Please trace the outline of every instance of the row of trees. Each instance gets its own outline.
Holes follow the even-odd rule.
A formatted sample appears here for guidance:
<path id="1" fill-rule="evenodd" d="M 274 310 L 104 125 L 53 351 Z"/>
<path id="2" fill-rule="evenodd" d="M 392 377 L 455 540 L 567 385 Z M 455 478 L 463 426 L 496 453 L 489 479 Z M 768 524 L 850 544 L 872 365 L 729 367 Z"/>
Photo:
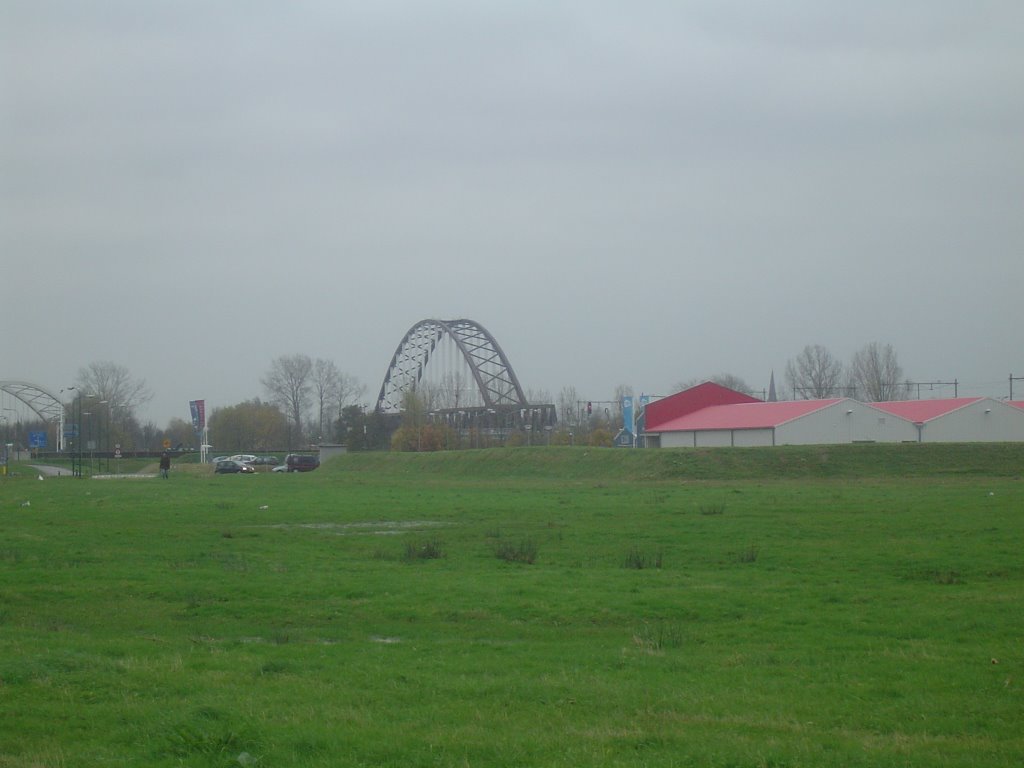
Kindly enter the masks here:
<path id="1" fill-rule="evenodd" d="M 363 395 L 366 387 L 355 377 L 340 371 L 334 362 L 318 358 L 314 360 L 304 353 L 281 356 L 273 360 L 267 373 L 261 382 L 273 405 L 278 406 L 286 415 L 297 436 L 305 436 L 316 442 L 331 438 L 334 424 L 340 419 L 344 408 Z"/>
<path id="2" fill-rule="evenodd" d="M 210 433 L 219 451 L 271 450 L 327 441 L 342 442 L 357 450 L 388 447 L 390 430 L 383 417 L 355 403 L 366 391 L 360 380 L 339 370 L 333 362 L 299 353 L 275 358 L 261 381 L 268 400 L 256 398 L 214 410 L 209 419 Z M 137 420 L 136 411 L 152 399 L 152 391 L 144 380 L 134 378 L 126 367 L 109 361 L 96 361 L 80 369 L 71 393 L 89 419 L 89 429 L 102 436 L 100 451 L 121 443 L 126 449 L 154 450 L 166 440 L 174 446 L 196 446 L 191 422 L 173 418 L 165 430 Z M 867 401 L 887 401 L 906 396 L 906 382 L 893 346 L 872 342 L 859 349 L 846 365 L 822 345 L 808 345 L 785 365 L 785 398 L 808 399 L 848 396 Z M 575 441 L 598 429 L 612 435 L 622 424 L 622 398 L 634 394 L 630 386 L 619 385 L 610 401 L 587 401 L 572 386 L 562 388 L 556 401 L 559 425 L 548 439 L 556 442 Z M 466 382 L 443 382 L 415 398 L 419 410 L 458 406 Z M 729 374 L 719 374 L 708 378 L 722 385 L 760 396 L 742 378 Z M 433 430 L 427 442 L 450 446 L 464 442 Z M 553 402 L 549 393 L 528 391 L 529 402 Z M 417 440 L 411 441 L 408 430 L 399 437 L 403 447 L 424 442 L 417 428 Z M 709 379 L 693 379 L 679 382 L 672 391 L 679 391 Z"/>
<path id="3" fill-rule="evenodd" d="M 381 442 L 378 433 L 380 425 L 364 413 L 363 407 L 352 403 L 365 393 L 365 386 L 355 377 L 341 371 L 333 361 L 301 354 L 291 354 L 274 358 L 261 382 L 268 399 L 255 398 L 230 406 L 219 407 L 211 413 L 208 422 L 211 439 L 219 452 L 267 451 L 325 442 L 346 442 L 354 432 L 358 441 L 374 446 Z"/>
<path id="4" fill-rule="evenodd" d="M 215 409 L 209 416 L 208 425 L 219 450 L 268 450 L 342 438 L 346 434 L 339 430 L 345 408 L 364 393 L 365 387 L 354 377 L 340 371 L 333 362 L 296 353 L 275 359 L 261 382 L 268 396 L 267 402 L 256 398 L 234 405 Z M 60 391 L 68 397 L 66 423 L 81 422 L 82 437 L 101 451 L 108 451 L 118 444 L 126 451 L 156 451 L 167 442 L 173 447 L 198 447 L 198 440 L 190 421 L 173 417 L 163 430 L 151 421 L 141 422 L 136 415 L 154 396 L 146 380 L 133 377 L 127 367 L 110 361 L 96 361 L 79 369 L 74 385 Z M 21 431 L 28 432 L 30 428 L 56 430 L 56 425 L 35 424 L 26 420 Z"/>
<path id="5" fill-rule="evenodd" d="M 881 402 L 899 399 L 906 396 L 907 391 L 903 377 L 903 370 L 892 345 L 872 342 L 855 352 L 849 364 L 845 365 L 822 345 L 806 345 L 801 353 L 787 363 L 785 373 L 786 384 L 795 399 L 819 399 L 840 396 L 848 396 L 868 402 Z"/>
<path id="6" fill-rule="evenodd" d="M 856 351 L 848 364 L 844 364 L 822 345 L 807 345 L 798 355 L 787 362 L 784 375 L 784 389 L 777 393 L 777 399 L 821 399 L 844 396 L 867 402 L 883 402 L 907 397 L 909 389 L 896 353 L 892 345 L 872 342 Z M 694 378 L 677 383 L 672 392 L 682 391 L 705 381 L 712 381 L 728 388 L 762 398 L 768 397 L 767 389 L 754 389 L 742 378 L 727 372 L 704 378 Z"/>

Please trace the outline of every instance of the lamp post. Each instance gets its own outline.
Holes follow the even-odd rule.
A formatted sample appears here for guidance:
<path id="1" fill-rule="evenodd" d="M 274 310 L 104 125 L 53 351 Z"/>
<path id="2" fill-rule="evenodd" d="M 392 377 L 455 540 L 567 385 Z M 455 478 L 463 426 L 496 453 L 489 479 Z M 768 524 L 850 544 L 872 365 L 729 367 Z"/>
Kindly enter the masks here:
<path id="1" fill-rule="evenodd" d="M 63 398 L 61 403 L 62 407 L 60 412 L 58 436 L 58 452 L 61 453 L 66 446 L 65 433 L 64 402 L 63 404 Z M 76 390 L 75 385 L 60 389 L 60 394 L 62 394 L 66 391 Z M 74 416 L 73 405 L 72 407 L 72 419 Z"/>
<path id="2" fill-rule="evenodd" d="M 105 399 L 99 401 L 99 404 L 107 406 L 104 411 L 107 428 L 107 433 L 106 440 L 104 440 L 103 431 L 104 421 L 102 418 L 99 425 L 100 466 L 101 472 L 102 470 L 104 453 L 107 457 L 106 469 L 109 473 L 109 434 L 110 408 L 109 401 Z"/>
<path id="3" fill-rule="evenodd" d="M 7 423 L 7 436 L 5 436 L 5 444 L 8 444 L 17 449 L 17 460 L 20 460 L 20 446 L 19 442 L 20 424 L 20 420 L 17 416 L 17 412 L 14 408 L 3 407 L 4 412 L 15 414 L 15 425 L 14 438 L 11 443 L 7 443 L 6 439 L 9 433 L 11 422 L 11 417 L 5 415 L 4 417 Z M 10 452 L 8 448 L 8 465 L 10 458 Z"/>
<path id="4" fill-rule="evenodd" d="M 0 418 L 4 423 L 4 430 L 2 442 L 0 445 L 0 472 L 5 478 L 8 473 L 9 459 L 9 450 L 7 447 L 7 435 L 9 420 L 5 414 L 0 414 Z"/>
<path id="5" fill-rule="evenodd" d="M 77 457 L 77 461 L 73 458 L 72 465 L 72 473 L 74 477 L 82 478 L 83 455 L 82 446 L 82 391 L 78 388 L 76 397 L 77 411 L 77 416 L 75 420 L 75 445 Z"/>
<path id="6" fill-rule="evenodd" d="M 77 404 L 78 416 L 76 424 L 77 450 L 77 468 L 73 465 L 73 475 L 80 478 L 83 477 L 83 456 L 82 423 L 83 416 L 89 414 L 82 411 L 82 400 L 83 394 L 82 389 L 78 387 L 76 400 Z M 91 399 L 95 395 L 88 394 Z"/>

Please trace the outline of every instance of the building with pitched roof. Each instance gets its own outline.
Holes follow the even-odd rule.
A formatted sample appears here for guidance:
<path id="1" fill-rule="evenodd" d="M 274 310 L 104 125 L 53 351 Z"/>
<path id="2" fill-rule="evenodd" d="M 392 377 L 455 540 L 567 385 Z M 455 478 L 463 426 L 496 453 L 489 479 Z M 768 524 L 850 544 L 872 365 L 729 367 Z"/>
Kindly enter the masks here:
<path id="1" fill-rule="evenodd" d="M 711 406 L 744 403 L 758 403 L 763 401 L 710 381 L 703 383 L 661 399 L 649 403 L 644 410 L 644 424 L 647 431 L 654 431 L 659 425 Z"/>
<path id="2" fill-rule="evenodd" d="M 1014 404 L 987 397 L 971 397 L 928 400 L 894 401 L 874 404 L 876 408 L 912 423 L 918 431 L 918 442 L 999 442 L 1024 440 L 1024 409 L 1014 407 Z"/>
<path id="3" fill-rule="evenodd" d="M 664 447 L 741 447 L 845 443 L 882 441 L 889 442 L 915 441 L 918 433 L 912 424 L 869 405 L 847 398 L 834 399 L 739 403 L 709 406 L 647 428 L 648 445 Z"/>
<path id="4" fill-rule="evenodd" d="M 1024 441 L 1024 402 L 1008 402 L 982 397 L 864 403 L 849 398 L 765 402 L 709 382 L 647 405 L 644 443 L 651 447 L 714 447 L 834 444 L 864 442 L 987 442 Z"/>

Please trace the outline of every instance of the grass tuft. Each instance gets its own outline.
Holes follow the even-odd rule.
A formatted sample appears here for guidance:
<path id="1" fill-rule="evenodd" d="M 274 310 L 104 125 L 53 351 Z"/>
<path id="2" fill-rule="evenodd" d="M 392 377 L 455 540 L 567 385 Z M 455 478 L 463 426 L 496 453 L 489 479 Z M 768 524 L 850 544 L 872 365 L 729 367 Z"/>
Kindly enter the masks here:
<path id="1" fill-rule="evenodd" d="M 629 569 L 641 570 L 647 568 L 661 569 L 663 565 L 663 555 L 660 550 L 655 553 L 653 557 L 645 555 L 638 548 L 634 547 L 627 555 L 623 563 L 623 567 Z"/>
<path id="2" fill-rule="evenodd" d="M 757 545 L 751 544 L 739 552 L 737 556 L 738 563 L 755 563 L 759 557 L 760 549 Z"/>
<path id="3" fill-rule="evenodd" d="M 932 572 L 931 577 L 936 584 L 945 585 L 956 585 L 964 582 L 959 571 L 953 570 L 939 570 Z"/>
<path id="4" fill-rule="evenodd" d="M 418 541 L 411 541 L 406 543 L 404 559 L 409 562 L 413 562 L 419 560 L 430 560 L 444 558 L 445 554 L 442 544 L 439 539 L 434 538 Z"/>
<path id="5" fill-rule="evenodd" d="M 529 564 L 534 564 L 538 554 L 538 550 L 537 546 L 533 540 L 529 538 L 525 538 L 517 544 L 507 541 L 503 541 L 499 542 L 495 549 L 495 555 L 500 559 L 510 562 Z"/>
<path id="6" fill-rule="evenodd" d="M 667 649 L 680 647 L 683 643 L 683 633 L 677 624 L 660 621 L 653 623 L 645 621 L 633 636 L 633 643 L 643 651 L 649 653 L 660 653 Z"/>

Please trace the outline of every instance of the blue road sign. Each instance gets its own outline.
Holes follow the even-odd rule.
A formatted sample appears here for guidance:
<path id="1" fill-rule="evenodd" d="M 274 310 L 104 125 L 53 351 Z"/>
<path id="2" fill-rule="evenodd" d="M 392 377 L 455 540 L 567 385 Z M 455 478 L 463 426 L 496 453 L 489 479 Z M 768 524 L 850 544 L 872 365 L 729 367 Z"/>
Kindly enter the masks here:
<path id="1" fill-rule="evenodd" d="M 29 431 L 29 448 L 43 448 L 47 447 L 47 433 L 44 431 Z"/>

